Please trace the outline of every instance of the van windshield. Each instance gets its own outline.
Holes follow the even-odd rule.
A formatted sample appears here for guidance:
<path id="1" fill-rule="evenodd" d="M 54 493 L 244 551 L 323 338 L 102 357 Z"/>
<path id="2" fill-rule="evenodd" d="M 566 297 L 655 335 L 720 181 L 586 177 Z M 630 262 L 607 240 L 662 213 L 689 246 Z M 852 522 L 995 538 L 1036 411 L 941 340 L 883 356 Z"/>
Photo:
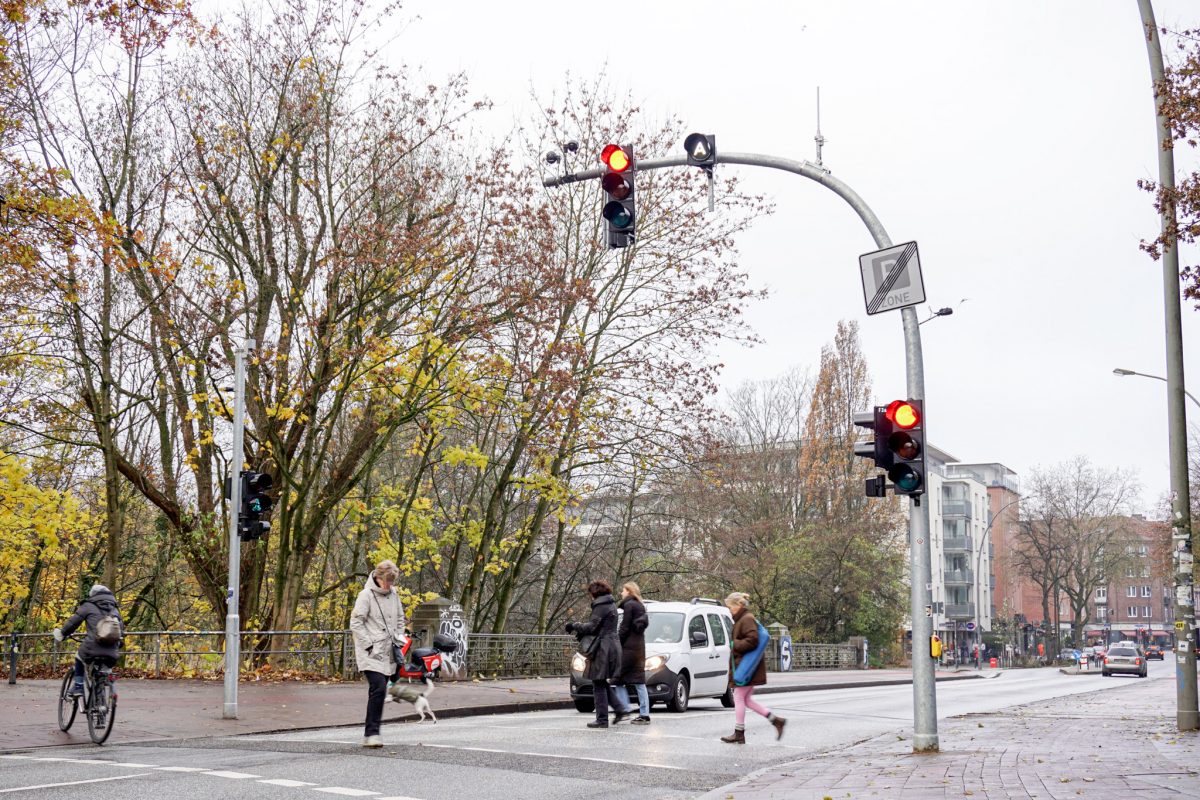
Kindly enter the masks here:
<path id="1" fill-rule="evenodd" d="M 644 634 L 646 642 L 669 643 L 676 643 L 682 640 L 684 616 L 682 613 L 668 612 L 659 612 L 649 611 L 648 616 L 648 624 Z"/>

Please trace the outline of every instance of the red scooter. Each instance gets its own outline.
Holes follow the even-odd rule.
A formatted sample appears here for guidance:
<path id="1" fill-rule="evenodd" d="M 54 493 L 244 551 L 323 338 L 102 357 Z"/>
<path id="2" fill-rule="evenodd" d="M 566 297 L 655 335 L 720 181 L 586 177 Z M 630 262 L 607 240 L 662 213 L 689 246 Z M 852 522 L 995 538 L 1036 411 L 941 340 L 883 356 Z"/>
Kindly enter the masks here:
<path id="1" fill-rule="evenodd" d="M 429 679 L 437 679 L 443 666 L 443 654 L 456 651 L 458 647 L 458 640 L 440 633 L 434 635 L 432 648 L 413 648 L 414 638 L 410 635 L 401 647 L 402 662 L 398 667 L 394 680 L 405 678 L 422 680 Z"/>

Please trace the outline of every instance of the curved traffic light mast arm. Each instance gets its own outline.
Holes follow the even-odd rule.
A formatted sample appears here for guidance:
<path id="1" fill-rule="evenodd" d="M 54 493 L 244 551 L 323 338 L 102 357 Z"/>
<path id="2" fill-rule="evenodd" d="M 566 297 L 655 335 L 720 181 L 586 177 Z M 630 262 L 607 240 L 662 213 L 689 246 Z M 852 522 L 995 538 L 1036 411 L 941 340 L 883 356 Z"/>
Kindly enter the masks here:
<path id="1" fill-rule="evenodd" d="M 918 652 L 932 636 L 932 619 L 925 611 L 931 604 L 931 551 L 929 529 L 929 503 L 921 504 L 917 496 L 913 501 L 909 518 L 912 639 L 913 657 L 914 725 L 913 752 L 934 752 L 939 749 L 937 733 L 934 664 L 933 659 L 916 657 Z M 879 250 L 892 246 L 892 242 L 878 218 L 857 193 L 825 168 L 807 161 L 757 154 L 721 152 L 718 148 L 714 160 L 716 164 L 737 164 L 783 170 L 813 180 L 834 192 L 850 205 L 866 225 Z M 923 360 L 917 313 L 912 306 L 901 309 L 906 359 L 907 391 L 910 399 L 924 400 Z M 688 165 L 687 156 L 672 156 L 663 158 L 634 160 L 634 172 Z M 602 167 L 545 179 L 542 185 L 553 187 L 601 177 L 605 171 Z"/>

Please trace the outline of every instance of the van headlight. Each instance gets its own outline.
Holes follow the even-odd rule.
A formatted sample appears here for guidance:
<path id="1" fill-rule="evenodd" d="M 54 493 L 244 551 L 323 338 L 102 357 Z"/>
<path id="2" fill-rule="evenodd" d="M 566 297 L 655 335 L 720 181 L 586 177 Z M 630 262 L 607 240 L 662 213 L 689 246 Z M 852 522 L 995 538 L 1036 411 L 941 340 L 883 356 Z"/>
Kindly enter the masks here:
<path id="1" fill-rule="evenodd" d="M 667 665 L 668 657 L 663 655 L 656 655 L 646 658 L 644 670 L 650 672 L 655 671 Z"/>
<path id="2" fill-rule="evenodd" d="M 571 660 L 571 670 L 578 672 L 582 672 L 586 671 L 587 665 L 587 659 L 582 653 L 576 653 Z"/>

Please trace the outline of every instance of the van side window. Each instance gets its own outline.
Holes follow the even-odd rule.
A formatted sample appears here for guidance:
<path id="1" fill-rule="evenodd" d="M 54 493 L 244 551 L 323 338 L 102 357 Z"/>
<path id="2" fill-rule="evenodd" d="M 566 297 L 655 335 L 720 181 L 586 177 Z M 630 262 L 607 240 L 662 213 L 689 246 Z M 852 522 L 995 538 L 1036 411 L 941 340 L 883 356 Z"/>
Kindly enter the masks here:
<path id="1" fill-rule="evenodd" d="M 704 638 L 708 640 L 708 635 L 705 626 L 703 614 L 698 614 L 690 620 L 688 630 L 688 638 L 689 644 L 693 639 L 693 633 L 698 632 L 704 634 Z"/>
<path id="2" fill-rule="evenodd" d="M 733 622 L 731 617 L 725 616 L 720 616 L 723 622 L 727 632 L 729 640 L 731 641 L 733 637 L 732 636 Z"/>
<path id="3" fill-rule="evenodd" d="M 708 616 L 709 623 L 712 630 L 714 644 L 720 646 L 726 644 L 726 634 L 721 623 L 720 615 L 710 614 Z"/>

